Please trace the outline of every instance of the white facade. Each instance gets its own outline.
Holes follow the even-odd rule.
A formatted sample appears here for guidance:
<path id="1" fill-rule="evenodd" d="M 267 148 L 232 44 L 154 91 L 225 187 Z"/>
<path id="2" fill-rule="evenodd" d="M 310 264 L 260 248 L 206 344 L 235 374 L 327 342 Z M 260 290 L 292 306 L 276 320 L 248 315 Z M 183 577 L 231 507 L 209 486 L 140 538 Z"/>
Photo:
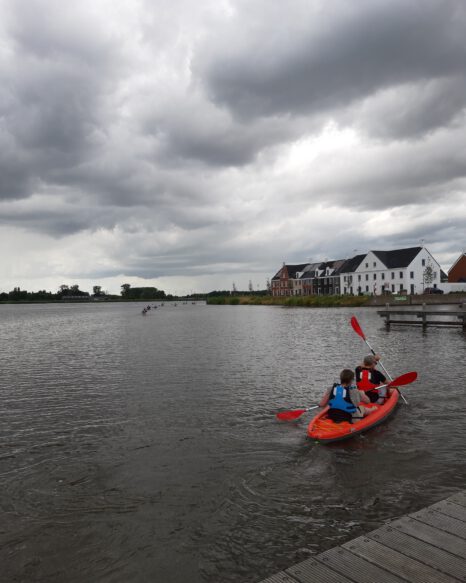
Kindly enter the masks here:
<path id="1" fill-rule="evenodd" d="M 422 294 L 425 287 L 440 287 L 440 281 L 441 267 L 427 249 L 423 247 L 408 266 L 388 268 L 379 257 L 370 250 L 353 273 L 344 273 L 340 275 L 340 288 L 343 294 L 369 294 L 380 295 L 386 293 Z M 426 267 L 432 267 L 432 282 L 425 282 Z"/>

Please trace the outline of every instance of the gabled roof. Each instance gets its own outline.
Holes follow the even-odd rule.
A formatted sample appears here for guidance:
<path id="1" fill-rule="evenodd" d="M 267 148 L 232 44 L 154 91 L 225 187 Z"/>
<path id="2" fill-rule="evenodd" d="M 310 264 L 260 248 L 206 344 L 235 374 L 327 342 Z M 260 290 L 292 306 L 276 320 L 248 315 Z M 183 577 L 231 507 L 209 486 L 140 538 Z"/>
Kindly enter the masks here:
<path id="1" fill-rule="evenodd" d="M 314 263 L 310 263 L 306 265 L 306 268 L 302 275 L 300 279 L 307 279 L 316 277 L 316 273 L 320 266 L 322 262 L 316 262 Z"/>
<path id="2" fill-rule="evenodd" d="M 460 255 L 453 265 L 452 265 L 448 271 L 448 273 L 452 270 L 461 259 L 466 256 L 466 252 L 464 252 L 460 254 Z"/>
<path id="3" fill-rule="evenodd" d="M 302 274 L 301 279 L 306 279 L 320 277 L 329 277 L 324 274 L 328 267 L 331 271 L 330 275 L 334 275 L 338 274 L 340 269 L 346 261 L 344 260 L 330 260 L 332 261 L 315 262 L 317 263 L 308 264 L 304 273 Z"/>
<path id="4" fill-rule="evenodd" d="M 339 270 L 339 273 L 351 273 L 355 271 L 359 266 L 362 262 L 366 255 L 367 254 L 361 254 L 346 260 Z"/>
<path id="5" fill-rule="evenodd" d="M 284 268 L 286 268 L 288 273 L 289 278 L 294 278 L 296 277 L 296 273 L 299 272 L 303 271 L 309 264 L 307 263 L 303 263 L 305 264 L 294 264 L 292 265 L 284 264 L 277 273 L 276 273 L 272 279 L 273 280 L 279 279 L 281 273 Z"/>
<path id="6" fill-rule="evenodd" d="M 412 248 L 400 249 L 389 251 L 373 251 L 371 252 L 380 259 L 388 269 L 407 267 L 420 252 L 423 247 L 414 247 Z"/>

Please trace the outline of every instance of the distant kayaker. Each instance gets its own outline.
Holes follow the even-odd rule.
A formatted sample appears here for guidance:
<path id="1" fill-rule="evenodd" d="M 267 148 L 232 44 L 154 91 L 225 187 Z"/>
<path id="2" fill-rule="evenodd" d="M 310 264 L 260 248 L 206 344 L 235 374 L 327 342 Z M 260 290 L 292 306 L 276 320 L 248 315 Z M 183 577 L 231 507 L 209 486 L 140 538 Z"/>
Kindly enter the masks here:
<path id="1" fill-rule="evenodd" d="M 372 403 L 383 404 L 387 396 L 387 390 L 385 387 L 378 390 L 373 390 L 377 387 L 386 383 L 386 377 L 376 368 L 377 364 L 381 357 L 378 354 L 374 355 L 368 355 L 364 357 L 363 364 L 355 368 L 356 378 L 356 383 L 359 390 L 364 391 Z"/>
<path id="2" fill-rule="evenodd" d="M 345 369 L 340 374 L 340 384 L 334 384 L 334 386 L 326 391 L 319 404 L 322 407 L 329 405 L 329 409 L 327 414 L 328 418 L 337 423 L 345 421 L 352 422 L 361 419 L 377 409 L 376 407 L 366 407 L 360 403 L 370 403 L 369 399 L 364 392 L 359 390 L 352 384 L 355 377 L 353 370 Z"/>

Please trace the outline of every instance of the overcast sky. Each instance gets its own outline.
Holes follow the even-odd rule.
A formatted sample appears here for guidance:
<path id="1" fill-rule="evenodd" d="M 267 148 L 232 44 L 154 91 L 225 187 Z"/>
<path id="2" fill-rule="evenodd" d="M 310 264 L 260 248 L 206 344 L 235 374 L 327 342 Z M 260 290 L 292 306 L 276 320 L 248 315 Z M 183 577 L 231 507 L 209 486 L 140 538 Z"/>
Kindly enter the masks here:
<path id="1" fill-rule="evenodd" d="M 446 271 L 466 246 L 466 3 L 462 0 L 230 0 L 78 0 L 0 0 L 0 292 L 14 288 L 56 290 L 60 284 L 76 284 L 90 292 L 94 284 L 116 293 L 122 284 L 153 285 L 173 294 L 247 287 L 250 280 L 262 289 L 282 264 L 343 258 L 372 249 L 383 250 L 425 244 Z"/>

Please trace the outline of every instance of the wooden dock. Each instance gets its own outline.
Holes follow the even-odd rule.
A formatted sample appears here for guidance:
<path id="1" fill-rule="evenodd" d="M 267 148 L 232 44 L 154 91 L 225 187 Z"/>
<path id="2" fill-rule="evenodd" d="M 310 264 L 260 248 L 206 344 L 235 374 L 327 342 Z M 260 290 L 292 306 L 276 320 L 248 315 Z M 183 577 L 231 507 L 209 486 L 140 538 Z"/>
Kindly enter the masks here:
<path id="1" fill-rule="evenodd" d="M 396 520 L 378 529 L 291 567 L 262 581 L 261 583 L 445 583 L 466 582 L 466 491 L 462 491 L 445 500 Z"/>
<path id="2" fill-rule="evenodd" d="M 466 304 L 463 304 L 459 310 L 450 311 L 444 310 L 427 310 L 423 304 L 422 309 L 414 310 L 397 310 L 392 309 L 387 305 L 385 310 L 378 310 L 377 313 L 384 318 L 386 327 L 389 328 L 392 324 L 401 325 L 420 325 L 424 330 L 429 326 L 462 327 L 466 332 Z M 406 317 L 403 320 L 402 316 Z"/>

